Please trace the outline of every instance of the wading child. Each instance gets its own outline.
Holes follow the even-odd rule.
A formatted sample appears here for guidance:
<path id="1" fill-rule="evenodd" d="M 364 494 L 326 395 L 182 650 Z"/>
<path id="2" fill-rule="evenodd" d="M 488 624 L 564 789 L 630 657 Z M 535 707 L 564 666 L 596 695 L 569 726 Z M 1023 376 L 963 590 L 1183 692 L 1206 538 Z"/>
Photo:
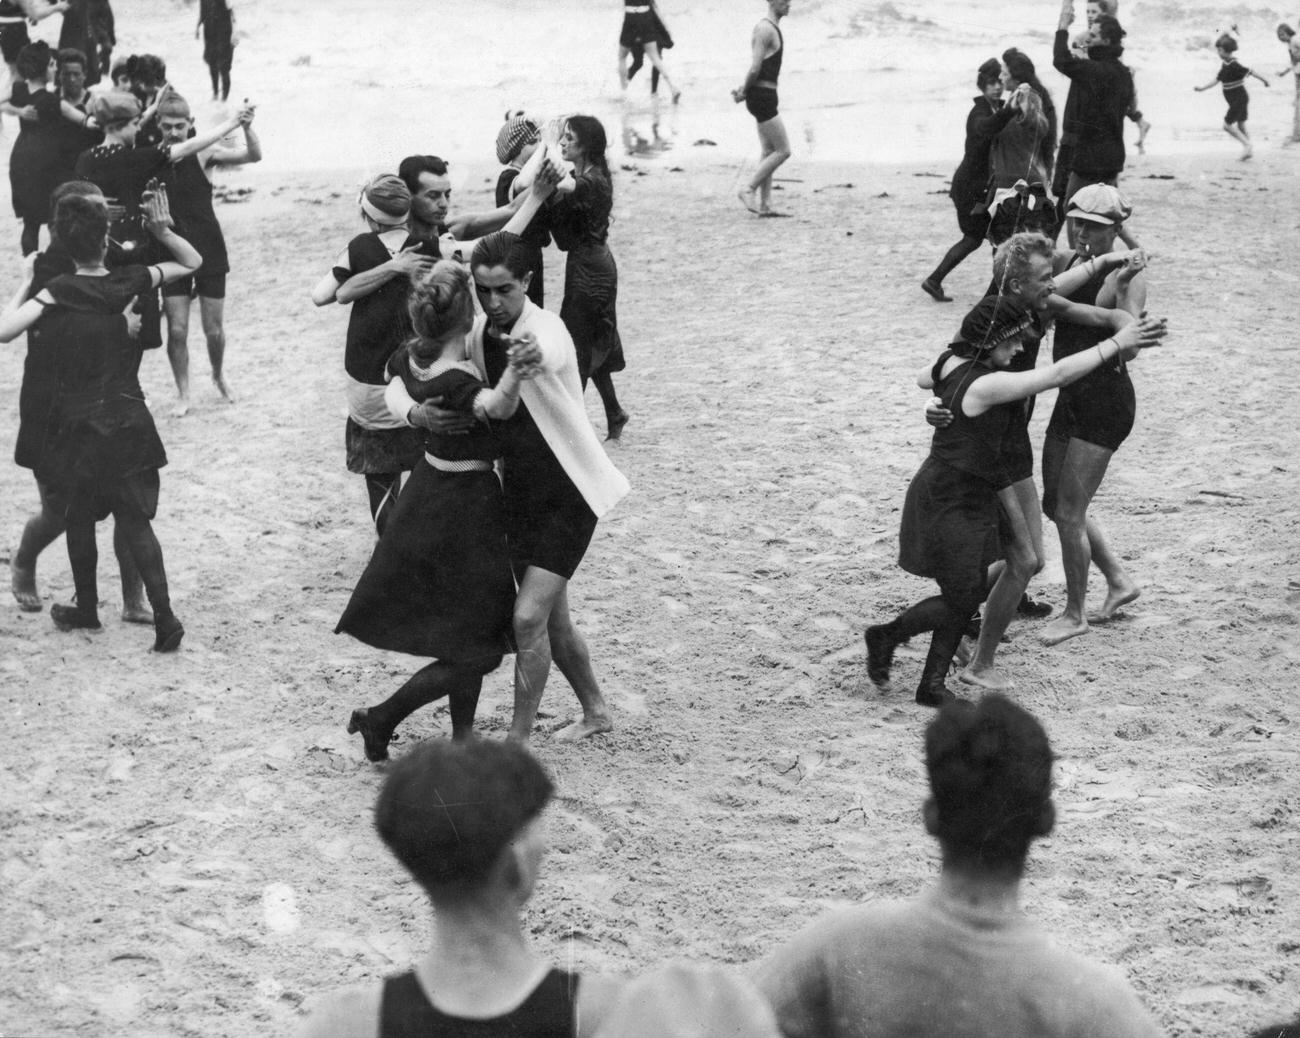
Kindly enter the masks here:
<path id="1" fill-rule="evenodd" d="M 1224 131 L 1241 143 L 1244 148 L 1239 160 L 1244 161 L 1251 159 L 1253 152 L 1251 141 L 1246 129 L 1249 98 L 1245 84 L 1246 79 L 1253 76 L 1266 86 L 1271 86 L 1264 77 L 1240 64 L 1235 56 L 1238 46 L 1235 38 L 1225 33 L 1216 40 L 1216 50 L 1223 63 L 1215 79 L 1210 83 L 1193 88 L 1199 92 L 1211 89 L 1218 83 L 1222 84 L 1223 93 L 1228 106 L 1223 125 Z"/>

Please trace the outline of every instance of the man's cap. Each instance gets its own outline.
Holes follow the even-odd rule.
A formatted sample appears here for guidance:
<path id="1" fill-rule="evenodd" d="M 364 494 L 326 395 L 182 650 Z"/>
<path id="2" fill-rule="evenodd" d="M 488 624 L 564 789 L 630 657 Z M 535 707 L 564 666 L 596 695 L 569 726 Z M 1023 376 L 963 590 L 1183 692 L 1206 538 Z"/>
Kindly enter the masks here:
<path id="1" fill-rule="evenodd" d="M 1066 212 L 1067 217 L 1108 225 L 1117 225 L 1123 223 L 1131 214 L 1132 208 L 1116 188 L 1108 184 L 1092 184 L 1080 188 L 1071 199 Z"/>
<path id="2" fill-rule="evenodd" d="M 519 153 L 525 145 L 539 139 L 540 131 L 535 121 L 521 114 L 506 121 L 499 130 L 496 141 L 496 154 L 499 162 L 504 165 L 510 163 Z"/>
<path id="3" fill-rule="evenodd" d="M 110 91 L 93 99 L 89 108 L 89 114 L 103 127 L 128 122 L 139 116 L 142 110 L 141 102 L 133 94 L 121 91 Z"/>

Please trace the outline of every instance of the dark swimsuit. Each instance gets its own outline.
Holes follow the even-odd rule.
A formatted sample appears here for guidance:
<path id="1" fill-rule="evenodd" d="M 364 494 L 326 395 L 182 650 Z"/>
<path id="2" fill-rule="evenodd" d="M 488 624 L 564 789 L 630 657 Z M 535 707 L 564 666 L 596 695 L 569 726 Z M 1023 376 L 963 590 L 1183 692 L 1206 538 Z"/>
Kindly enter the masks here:
<path id="1" fill-rule="evenodd" d="M 778 94 L 775 86 L 765 86 L 751 85 L 747 90 L 745 98 L 746 108 L 759 124 L 763 124 L 778 116 Z M 777 50 L 764 58 L 755 80 L 777 84 L 783 59 L 783 35 L 778 25 L 769 19 L 763 19 L 769 21 L 778 34 L 779 46 Z"/>
<path id="2" fill-rule="evenodd" d="M 385 980 L 381 999 L 378 1038 L 572 1038 L 576 1033 L 576 998 L 580 977 L 553 968 L 524 1002 L 510 1012 L 497 1017 L 482 1019 L 458 1017 L 442 1012 L 432 1005 L 412 971 Z"/>
<path id="3" fill-rule="evenodd" d="M 1224 97 L 1229 105 L 1223 121 L 1228 124 L 1244 124 L 1248 118 L 1248 110 L 1249 96 L 1244 83 L 1251 72 L 1235 60 L 1235 58 L 1223 63 L 1216 77 L 1222 85 Z"/>
<path id="4" fill-rule="evenodd" d="M 1117 356 L 1060 390 L 1047 430 L 1047 436 L 1063 440 L 1074 438 L 1114 451 L 1123 443 L 1133 428 L 1136 410 L 1135 392 L 1124 361 Z M 1091 349 L 1113 335 L 1109 329 L 1057 322 L 1053 354 L 1054 361 Z M 1099 271 L 1071 301 L 1094 306 L 1107 274 Z M 1077 253 L 1068 266 L 1073 267 L 1081 261 Z"/>

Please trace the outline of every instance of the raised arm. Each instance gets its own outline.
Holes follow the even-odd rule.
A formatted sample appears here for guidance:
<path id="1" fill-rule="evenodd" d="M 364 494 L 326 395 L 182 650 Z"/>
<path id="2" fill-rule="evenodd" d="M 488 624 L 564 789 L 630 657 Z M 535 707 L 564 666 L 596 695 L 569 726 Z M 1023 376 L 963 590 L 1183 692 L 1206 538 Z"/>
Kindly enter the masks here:
<path id="1" fill-rule="evenodd" d="M 251 126 L 254 110 L 253 106 L 247 106 L 248 117 L 246 121 L 241 121 L 244 140 L 242 146 L 234 147 L 215 146 L 207 157 L 205 166 L 234 166 L 260 162 L 263 156 L 260 139 Z"/>
<path id="2" fill-rule="evenodd" d="M 71 5 L 66 0 L 59 0 L 59 2 L 50 3 L 45 0 L 19 0 L 19 4 L 30 21 L 35 24 L 55 14 L 66 12 Z"/>
<path id="3" fill-rule="evenodd" d="M 1045 367 L 1023 372 L 998 371 L 977 380 L 969 387 L 963 399 L 962 411 L 969 416 L 976 416 L 999 404 L 1023 399 L 1029 396 L 1066 385 L 1120 356 L 1131 360 L 1140 350 L 1158 345 L 1167 332 L 1165 319 L 1143 318 L 1127 325 L 1113 336 L 1096 345 Z"/>
<path id="4" fill-rule="evenodd" d="M 472 407 L 474 416 L 481 421 L 489 419 L 505 419 L 511 417 L 518 408 L 521 382 L 519 373 L 513 365 L 507 368 L 495 388 L 481 390 L 473 400 Z"/>
<path id="5" fill-rule="evenodd" d="M 164 186 L 156 185 L 142 198 L 142 209 L 146 228 L 173 255 L 173 260 L 151 266 L 155 287 L 192 274 L 202 265 L 202 256 L 188 241 L 177 234 L 172 225 L 166 192 Z"/>
<path id="6" fill-rule="evenodd" d="M 1055 68 L 1068 77 L 1073 78 L 1083 69 L 1090 65 L 1089 59 L 1077 57 L 1071 52 L 1068 36 L 1068 30 L 1074 19 L 1073 0 L 1062 0 L 1056 33 L 1053 46 L 1053 63 Z"/>
<path id="7" fill-rule="evenodd" d="M 538 174 L 528 193 L 520 198 L 501 229 L 511 234 L 520 235 L 525 231 L 542 205 L 556 190 L 556 180 L 561 174 L 560 170 L 551 163 L 546 163 Z M 453 233 L 440 238 L 441 250 L 445 257 L 467 262 L 477 243 L 477 239 L 463 239 Z"/>
<path id="8" fill-rule="evenodd" d="M 201 152 L 214 145 L 224 137 L 247 120 L 251 120 L 251 115 L 245 115 L 250 106 L 246 106 L 216 127 L 176 145 L 170 147 L 170 159 L 174 162 L 187 156 Z"/>

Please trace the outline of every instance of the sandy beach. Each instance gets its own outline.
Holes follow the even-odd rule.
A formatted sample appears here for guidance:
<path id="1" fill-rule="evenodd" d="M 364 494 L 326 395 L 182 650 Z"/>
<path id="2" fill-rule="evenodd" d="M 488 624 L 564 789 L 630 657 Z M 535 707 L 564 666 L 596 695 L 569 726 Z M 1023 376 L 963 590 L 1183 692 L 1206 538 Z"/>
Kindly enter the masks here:
<path id="1" fill-rule="evenodd" d="M 553 675 L 533 746 L 558 780 L 546 873 L 526 918 L 537 946 L 582 971 L 633 972 L 668 958 L 752 962 L 833 902 L 911 896 L 937 874 L 937 849 L 921 828 L 923 710 L 910 701 L 922 647 L 901 651 L 892 695 L 866 680 L 860 631 L 930 588 L 895 565 L 902 493 L 929 446 L 914 372 L 938 354 L 987 283 L 987 267 L 973 256 L 946 281 L 956 304 L 934 305 L 917 285 L 958 234 L 947 192 L 968 92 L 959 87 L 942 156 L 849 162 L 799 153 L 780 173 L 781 220 L 753 220 L 733 199 L 751 125 L 733 108 L 714 133 L 694 110 L 662 114 L 671 150 L 616 155 L 613 248 L 620 267 L 620 318 L 630 366 L 617 385 L 633 420 L 611 454 L 634 491 L 601 525 L 569 595 L 616 716 L 616 732 L 573 747 L 550 738 L 577 709 L 564 679 Z M 307 292 L 354 232 L 356 176 L 408 151 L 435 150 L 429 126 L 394 114 L 418 84 L 364 89 L 326 70 L 348 61 L 382 85 L 385 55 L 348 46 L 332 3 L 300 38 L 307 2 L 252 7 L 234 81 L 259 101 L 267 163 L 219 179 L 233 268 L 227 319 L 232 407 L 210 387 L 196 319 L 190 335 L 196 405 L 185 419 L 170 418 L 171 374 L 162 352 L 147 356 L 141 376 L 168 452 L 157 528 L 186 642 L 174 658 L 149 654 L 150 631 L 121 623 L 107 524 L 100 532 L 103 634 L 57 633 L 47 607 L 73 593 L 62 541 L 41 557 L 42 614 L 0 608 L 0 668 L 5 706 L 0 1031 L 11 1036 L 291 1035 L 315 993 L 405 968 L 426 942 L 424 899 L 374 837 L 368 814 L 383 774 L 343 730 L 351 708 L 384 696 L 420 664 L 330 633 L 373 546 L 362 481 L 343 469 L 343 309 L 312 309 Z M 1171 339 L 1133 366 L 1140 414 L 1094 505 L 1144 594 L 1119 621 L 1049 651 L 1037 645 L 1035 621 L 1015 624 L 1002 655 L 1019 701 L 1043 719 L 1057 752 L 1058 831 L 1035 851 L 1024 888 L 1027 909 L 1075 949 L 1121 966 L 1169 1035 L 1230 1036 L 1295 1013 L 1300 982 L 1299 733 L 1299 433 L 1281 396 L 1294 347 L 1299 151 L 1276 147 L 1287 114 L 1275 95 L 1250 165 L 1223 135 L 1134 161 L 1125 177 L 1135 231 L 1152 254 L 1150 311 L 1170 318 Z M 116 3 L 126 51 L 147 38 L 202 84 L 190 6 Z M 474 111 L 445 152 L 457 156 L 457 210 L 486 208 L 496 167 Z M 0 465 L 0 521 L 10 546 L 37 500 L 29 472 Z M 0 454 L 12 455 L 24 345 L 0 351 Z M 504 667 L 485 683 L 478 728 L 500 739 L 510 721 L 510 673 Z M 314 70 L 321 113 L 346 94 L 355 102 L 338 123 L 294 121 L 306 103 L 283 69 Z M 393 753 L 450 730 L 443 706 L 410 718 Z M 1065 586 L 1053 530 L 1049 565 L 1032 592 L 1060 608 Z M 0 256 L 0 283 L 18 281 L 17 228 Z M 612 20 L 590 32 L 613 79 Z M 548 252 L 548 299 L 560 299 L 562 257 Z M 643 140 L 655 113 L 637 101 L 627 121 Z M 447 67 L 464 75 L 473 49 L 451 47 Z M 1050 393 L 1034 412 L 1036 443 L 1052 410 Z M 379 127 L 364 148 L 348 131 Z M 707 3 L 695 23 L 723 22 Z"/>

